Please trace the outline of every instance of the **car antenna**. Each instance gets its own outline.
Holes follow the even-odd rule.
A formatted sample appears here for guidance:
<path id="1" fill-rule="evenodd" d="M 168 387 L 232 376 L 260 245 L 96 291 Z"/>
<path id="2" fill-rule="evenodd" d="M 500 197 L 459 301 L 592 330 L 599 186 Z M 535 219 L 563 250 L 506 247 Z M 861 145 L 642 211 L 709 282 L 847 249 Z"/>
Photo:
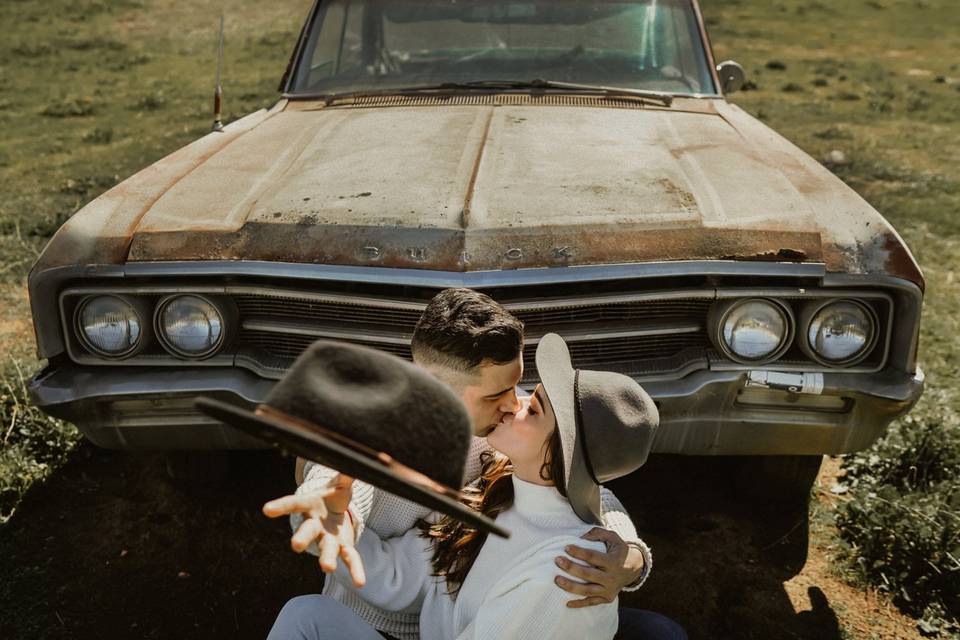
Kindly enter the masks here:
<path id="1" fill-rule="evenodd" d="M 219 28 L 218 56 L 217 61 L 215 94 L 214 99 L 214 121 L 212 127 L 212 132 L 219 132 L 223 131 L 224 126 L 222 122 L 221 108 L 222 96 L 221 77 L 223 58 L 224 30 L 224 14 L 221 12 Z"/>

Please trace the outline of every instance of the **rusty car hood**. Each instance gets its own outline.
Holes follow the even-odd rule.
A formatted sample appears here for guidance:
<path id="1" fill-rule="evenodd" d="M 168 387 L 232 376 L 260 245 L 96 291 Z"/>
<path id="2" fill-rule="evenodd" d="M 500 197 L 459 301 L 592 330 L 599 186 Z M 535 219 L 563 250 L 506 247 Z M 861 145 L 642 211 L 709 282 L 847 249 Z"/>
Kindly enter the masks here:
<path id="1" fill-rule="evenodd" d="M 402 267 L 458 271 L 647 261 L 711 259 L 823 262 L 833 271 L 917 273 L 916 264 L 890 225 L 850 189 L 808 156 L 747 114 L 721 100 L 677 100 L 673 109 L 579 106 L 483 105 L 324 108 L 318 103 L 282 104 L 228 126 L 225 133 L 210 135 L 117 186 L 72 219 L 40 259 L 55 260 L 56 245 L 87 253 L 91 261 L 252 260 Z"/>

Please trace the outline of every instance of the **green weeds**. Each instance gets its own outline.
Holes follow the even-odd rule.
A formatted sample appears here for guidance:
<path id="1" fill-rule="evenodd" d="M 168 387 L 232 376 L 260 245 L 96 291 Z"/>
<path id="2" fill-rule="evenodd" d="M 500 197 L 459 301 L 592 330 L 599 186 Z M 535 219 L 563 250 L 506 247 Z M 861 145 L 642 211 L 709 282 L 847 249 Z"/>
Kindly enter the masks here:
<path id="1" fill-rule="evenodd" d="M 836 520 L 845 548 L 845 555 L 861 579 L 889 593 L 897 605 L 921 620 L 921 629 L 930 634 L 960 635 L 960 420 L 954 412 L 928 404 L 893 427 L 887 437 L 869 450 L 847 458 L 844 463 L 845 479 L 852 497 L 838 508 Z"/>
<path id="2" fill-rule="evenodd" d="M 15 361 L 7 361 L 0 371 L 0 477 L 0 524 L 6 522 L 13 514 L 20 499 L 27 489 L 46 478 L 65 461 L 81 438 L 76 428 L 48 416 L 30 404 L 27 397 L 26 376 L 21 366 Z"/>
<path id="3" fill-rule="evenodd" d="M 70 97 L 50 102 L 40 111 L 40 115 L 53 118 L 61 118 L 89 116 L 95 114 L 95 107 L 92 98 L 88 97 Z"/>
<path id="4" fill-rule="evenodd" d="M 113 129 L 109 127 L 97 127 L 83 134 L 81 138 L 83 142 L 91 144 L 102 145 L 109 144 L 113 141 L 114 135 Z"/>

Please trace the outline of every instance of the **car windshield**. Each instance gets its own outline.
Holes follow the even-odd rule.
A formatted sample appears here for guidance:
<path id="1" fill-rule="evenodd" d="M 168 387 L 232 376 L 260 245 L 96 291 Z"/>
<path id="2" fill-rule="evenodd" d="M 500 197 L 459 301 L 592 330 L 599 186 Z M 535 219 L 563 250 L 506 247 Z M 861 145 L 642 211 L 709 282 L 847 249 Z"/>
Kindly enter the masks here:
<path id="1" fill-rule="evenodd" d="M 540 80 L 662 92 L 684 95 L 716 95 L 698 22 L 690 0 L 647 0 L 625 1 L 543 0 L 508 2 L 493 0 L 333 0 L 321 3 L 299 57 L 289 94 L 324 95 L 358 92 L 377 92 L 434 85 L 502 81 L 525 82 Z"/>

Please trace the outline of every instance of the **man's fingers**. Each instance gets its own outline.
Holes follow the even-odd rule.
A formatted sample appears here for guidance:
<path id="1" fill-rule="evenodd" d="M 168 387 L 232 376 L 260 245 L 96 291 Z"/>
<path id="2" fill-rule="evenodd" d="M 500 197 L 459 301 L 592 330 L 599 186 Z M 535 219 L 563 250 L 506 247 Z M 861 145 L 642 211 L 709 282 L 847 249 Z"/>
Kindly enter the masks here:
<path id="1" fill-rule="evenodd" d="M 560 587 L 566 591 L 573 594 L 587 597 L 592 596 L 601 596 L 606 593 L 606 589 L 600 585 L 592 583 L 583 584 L 558 575 L 555 579 L 555 583 Z"/>
<path id="2" fill-rule="evenodd" d="M 604 602 L 613 602 L 619 594 L 619 587 L 603 583 L 594 582 L 582 583 L 568 579 L 562 576 L 557 576 L 555 579 L 557 585 L 570 593 L 577 595 L 586 596 L 583 600 L 588 601 L 590 603 L 577 606 L 591 606 L 594 604 L 600 604 Z M 598 579 L 597 572 L 586 567 L 586 573 L 591 577 L 586 579 Z M 568 606 L 571 606 L 572 601 L 568 601 Z M 595 574 L 589 574 L 592 570 Z"/>
<path id="3" fill-rule="evenodd" d="M 581 608 L 603 604 L 607 604 L 611 601 L 599 596 L 593 596 L 577 600 L 567 601 L 566 606 L 570 608 Z"/>
<path id="4" fill-rule="evenodd" d="M 598 568 L 605 569 L 610 569 L 611 562 L 607 554 L 592 550 L 570 545 L 564 548 L 571 557 L 580 560 Z"/>
<path id="5" fill-rule="evenodd" d="M 306 518 L 291 539 L 291 547 L 295 552 L 300 553 L 307 549 L 312 542 L 326 533 L 321 522 L 314 518 Z"/>
<path id="6" fill-rule="evenodd" d="M 623 541 L 621 537 L 615 532 L 599 527 L 595 527 L 581 537 L 582 539 L 603 542 L 607 544 L 608 548 L 613 544 L 622 543 Z"/>
<path id="7" fill-rule="evenodd" d="M 329 488 L 323 490 L 297 495 L 288 495 L 265 503 L 263 507 L 263 513 L 269 517 L 274 518 L 295 513 L 300 513 L 322 515 L 327 512 L 326 499 L 335 494 L 335 489 Z"/>
<path id="8" fill-rule="evenodd" d="M 556 565 L 573 577 L 589 583 L 594 583 L 603 585 L 609 582 L 609 574 L 592 567 L 573 562 L 566 558 L 559 557 L 555 559 Z"/>
<path id="9" fill-rule="evenodd" d="M 300 495 L 288 495 L 265 503 L 263 507 L 263 513 L 269 517 L 273 518 L 296 513 L 324 513 L 326 509 L 324 500 L 330 494 L 329 490 Z"/>
<path id="10" fill-rule="evenodd" d="M 340 556 L 344 561 L 352 578 L 355 587 L 360 588 L 364 586 L 365 582 L 365 572 L 362 560 L 359 554 L 355 548 L 351 546 L 341 546 L 340 551 Z"/>
<path id="11" fill-rule="evenodd" d="M 323 538 L 319 541 L 319 563 L 322 571 L 329 573 L 335 572 L 337 568 L 337 559 L 339 554 L 340 546 L 339 542 L 334 535 L 330 535 Z"/>
<path id="12" fill-rule="evenodd" d="M 302 512 L 304 504 L 301 496 L 289 495 L 269 501 L 263 505 L 262 511 L 267 517 L 275 518 L 297 512 Z"/>

